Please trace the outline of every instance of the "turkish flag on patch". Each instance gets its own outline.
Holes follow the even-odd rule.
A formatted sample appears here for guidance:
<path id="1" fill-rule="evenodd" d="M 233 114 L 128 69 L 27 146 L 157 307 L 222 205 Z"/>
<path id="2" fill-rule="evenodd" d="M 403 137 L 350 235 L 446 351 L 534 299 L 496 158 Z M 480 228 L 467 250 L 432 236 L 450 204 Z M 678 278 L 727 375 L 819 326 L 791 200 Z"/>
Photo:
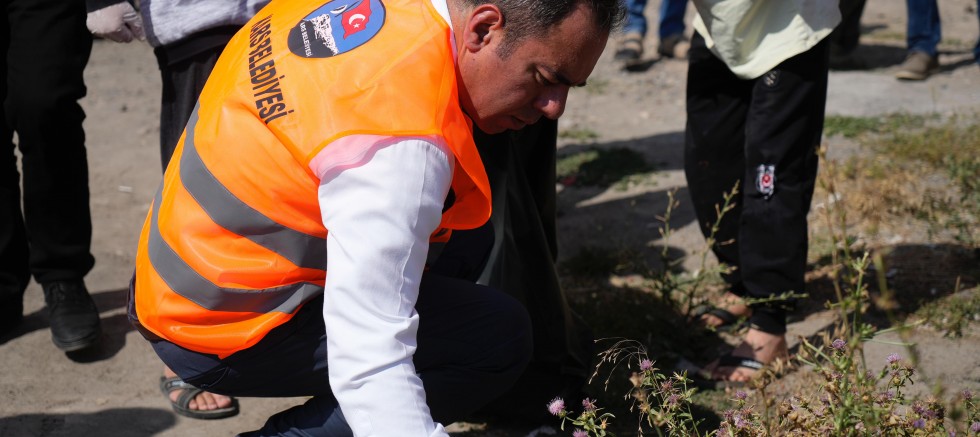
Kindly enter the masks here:
<path id="1" fill-rule="evenodd" d="M 351 35 L 365 29 L 371 15 L 370 0 L 362 0 L 357 6 L 345 11 L 342 15 L 342 23 L 344 30 L 344 38 L 347 39 Z"/>

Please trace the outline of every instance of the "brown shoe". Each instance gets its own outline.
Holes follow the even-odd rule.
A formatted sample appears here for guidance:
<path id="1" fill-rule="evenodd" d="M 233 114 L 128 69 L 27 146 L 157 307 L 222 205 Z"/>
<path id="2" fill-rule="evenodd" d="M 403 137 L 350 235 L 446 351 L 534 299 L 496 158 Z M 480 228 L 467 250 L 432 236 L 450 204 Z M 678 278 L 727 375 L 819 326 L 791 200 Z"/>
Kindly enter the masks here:
<path id="1" fill-rule="evenodd" d="M 895 75 L 897 79 L 904 80 L 910 80 L 919 81 L 924 80 L 938 71 L 939 66 L 937 57 L 933 57 L 922 51 L 912 51 L 901 65 Z"/>
<path id="2" fill-rule="evenodd" d="M 638 62 L 641 58 L 643 54 L 643 36 L 639 33 L 635 32 L 631 32 L 624 35 L 624 36 L 620 42 L 614 57 L 617 61 L 621 61 L 628 64 Z"/>
<path id="3" fill-rule="evenodd" d="M 684 35 L 679 33 L 665 37 L 661 40 L 658 46 L 658 53 L 664 57 L 680 59 L 685 59 L 690 46 L 690 44 Z"/>

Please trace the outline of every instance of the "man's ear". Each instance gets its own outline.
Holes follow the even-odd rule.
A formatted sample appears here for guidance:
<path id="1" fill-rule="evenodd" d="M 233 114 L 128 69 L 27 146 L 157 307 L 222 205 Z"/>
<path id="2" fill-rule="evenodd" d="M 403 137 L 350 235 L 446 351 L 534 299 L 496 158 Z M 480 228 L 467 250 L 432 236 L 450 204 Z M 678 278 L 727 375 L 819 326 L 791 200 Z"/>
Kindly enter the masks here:
<path id="1" fill-rule="evenodd" d="M 465 49 L 472 52 L 476 52 L 493 43 L 499 43 L 498 39 L 502 39 L 503 21 L 503 15 L 497 6 L 492 4 L 481 4 L 473 9 L 468 16 L 463 28 L 463 45 Z"/>

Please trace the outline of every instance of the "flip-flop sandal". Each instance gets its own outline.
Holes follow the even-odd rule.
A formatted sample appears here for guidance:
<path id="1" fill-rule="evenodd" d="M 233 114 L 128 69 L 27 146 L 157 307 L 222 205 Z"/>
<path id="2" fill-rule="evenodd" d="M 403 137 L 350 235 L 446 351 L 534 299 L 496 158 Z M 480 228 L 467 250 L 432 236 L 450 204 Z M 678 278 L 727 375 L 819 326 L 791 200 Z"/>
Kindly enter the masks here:
<path id="1" fill-rule="evenodd" d="M 170 398 L 170 393 L 176 390 L 184 390 L 175 401 L 170 401 L 172 407 L 175 413 L 190 418 L 206 420 L 220 419 L 234 416 L 239 413 L 239 405 L 237 399 L 231 397 L 232 403 L 228 407 L 211 410 L 198 410 L 189 408 L 189 403 L 198 395 L 205 391 L 184 382 L 181 378 L 176 376 L 170 377 L 160 376 L 160 389 L 169 402 Z"/>
<path id="2" fill-rule="evenodd" d="M 702 371 L 691 375 L 690 377 L 697 388 L 704 390 L 722 390 L 728 388 L 734 389 L 745 387 L 749 381 L 735 381 L 723 380 L 712 378 L 712 374 L 706 374 Z M 758 371 L 764 368 L 765 364 L 755 359 L 747 357 L 740 357 L 726 354 L 719 357 L 717 366 L 714 368 L 732 367 L 736 368 L 740 367 Z"/>
<path id="3" fill-rule="evenodd" d="M 702 316 L 709 315 L 716 317 L 723 322 L 719 325 L 712 328 L 719 331 L 733 331 L 742 326 L 747 317 L 736 315 L 726 309 L 707 304 L 703 304 L 694 308 L 689 319 L 694 322 L 699 321 Z"/>

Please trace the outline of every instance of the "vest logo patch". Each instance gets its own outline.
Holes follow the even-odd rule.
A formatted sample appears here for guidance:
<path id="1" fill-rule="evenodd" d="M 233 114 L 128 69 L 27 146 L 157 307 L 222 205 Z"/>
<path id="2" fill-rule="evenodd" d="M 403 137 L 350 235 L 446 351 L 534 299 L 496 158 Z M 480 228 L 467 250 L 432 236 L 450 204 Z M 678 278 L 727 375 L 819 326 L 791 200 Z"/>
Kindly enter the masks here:
<path id="1" fill-rule="evenodd" d="M 289 32 L 287 41 L 290 51 L 296 55 L 308 58 L 328 58 L 350 51 L 364 44 L 379 32 L 385 21 L 385 7 L 380 0 L 333 0 L 323 5 L 307 16 Z"/>

